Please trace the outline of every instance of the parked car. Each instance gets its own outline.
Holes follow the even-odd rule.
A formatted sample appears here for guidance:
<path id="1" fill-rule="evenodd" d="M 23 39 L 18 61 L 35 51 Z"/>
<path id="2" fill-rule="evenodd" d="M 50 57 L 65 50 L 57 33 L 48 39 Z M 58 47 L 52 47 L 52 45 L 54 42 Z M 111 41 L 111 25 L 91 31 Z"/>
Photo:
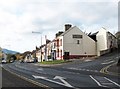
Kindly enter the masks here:
<path id="1" fill-rule="evenodd" d="M 8 62 L 6 60 L 2 60 L 2 64 L 4 64 Z"/>

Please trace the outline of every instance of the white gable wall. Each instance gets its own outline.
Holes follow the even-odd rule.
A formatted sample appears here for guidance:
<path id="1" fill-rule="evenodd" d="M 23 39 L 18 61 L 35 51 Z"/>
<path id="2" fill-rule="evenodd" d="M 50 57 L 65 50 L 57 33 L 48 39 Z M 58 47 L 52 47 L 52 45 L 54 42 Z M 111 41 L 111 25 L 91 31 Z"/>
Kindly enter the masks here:
<path id="1" fill-rule="evenodd" d="M 64 52 L 70 52 L 70 55 L 85 55 L 85 53 L 88 55 L 96 55 L 96 45 L 95 41 L 90 38 L 85 34 L 81 31 L 80 30 L 80 29 L 75 26 L 73 29 L 69 30 L 69 32 L 68 32 L 64 35 L 63 42 L 63 48 Z M 76 34 L 84 36 L 81 38 L 73 38 L 73 35 L 77 35 Z M 77 44 L 77 40 L 80 40 L 80 44 Z"/>

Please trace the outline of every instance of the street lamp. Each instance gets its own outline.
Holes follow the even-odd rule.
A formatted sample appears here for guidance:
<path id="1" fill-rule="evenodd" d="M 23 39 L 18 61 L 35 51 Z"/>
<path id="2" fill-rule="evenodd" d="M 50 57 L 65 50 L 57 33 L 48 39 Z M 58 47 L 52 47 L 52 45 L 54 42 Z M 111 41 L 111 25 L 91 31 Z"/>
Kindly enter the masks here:
<path id="1" fill-rule="evenodd" d="M 39 34 L 41 34 L 41 63 L 42 61 L 42 33 L 40 32 L 32 31 L 32 33 Z"/>

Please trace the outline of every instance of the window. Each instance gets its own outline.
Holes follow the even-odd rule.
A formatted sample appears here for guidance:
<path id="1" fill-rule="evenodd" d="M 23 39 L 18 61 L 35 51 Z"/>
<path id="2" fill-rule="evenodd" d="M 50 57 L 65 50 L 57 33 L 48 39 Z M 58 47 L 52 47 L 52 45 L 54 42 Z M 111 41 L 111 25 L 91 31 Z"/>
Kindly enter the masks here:
<path id="1" fill-rule="evenodd" d="M 59 47 L 59 39 L 57 39 L 57 47 Z"/>
<path id="2" fill-rule="evenodd" d="M 77 40 L 77 44 L 80 44 L 80 40 Z"/>
<path id="3" fill-rule="evenodd" d="M 59 49 L 57 49 L 57 57 L 59 57 Z"/>
<path id="4" fill-rule="evenodd" d="M 82 35 L 73 35 L 73 38 L 82 38 Z"/>
<path id="5" fill-rule="evenodd" d="M 62 46 L 62 38 L 60 41 L 60 45 Z"/>
<path id="6" fill-rule="evenodd" d="M 57 47 L 56 46 L 56 43 L 54 43 L 54 47 L 53 48 Z"/>

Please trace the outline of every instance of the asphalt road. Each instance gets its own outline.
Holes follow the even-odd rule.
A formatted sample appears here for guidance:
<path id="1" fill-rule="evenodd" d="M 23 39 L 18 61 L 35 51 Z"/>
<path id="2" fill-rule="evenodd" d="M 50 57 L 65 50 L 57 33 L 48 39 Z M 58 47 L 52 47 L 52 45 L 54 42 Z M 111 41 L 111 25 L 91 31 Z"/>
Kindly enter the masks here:
<path id="1" fill-rule="evenodd" d="M 40 89 L 40 87 L 36 85 L 21 78 L 13 74 L 12 74 L 4 69 L 2 67 L 2 71 L 0 72 L 2 75 L 2 87 L 1 85 L 2 89 Z M 42 87 L 41 86 L 41 88 L 42 88 Z M 45 88 L 44 87 L 44 89 L 45 89 Z"/>
<path id="2" fill-rule="evenodd" d="M 99 88 L 103 89 L 104 88 L 119 89 L 120 87 L 120 81 L 119 83 L 120 77 L 118 76 L 117 76 L 109 74 L 101 73 L 100 70 L 105 67 L 112 64 L 117 62 L 120 55 L 116 53 L 112 53 L 105 56 L 103 56 L 93 61 L 89 61 L 81 63 L 81 61 L 79 60 L 75 60 L 74 62 L 67 64 L 56 66 L 48 67 L 50 66 L 40 66 L 30 63 L 21 63 L 17 62 L 9 64 L 2 65 L 4 66 L 2 67 L 6 69 L 10 72 L 11 72 L 25 80 L 26 80 L 39 86 L 39 87 L 54 88 L 74 88 L 81 89 L 96 88 L 94 89 Z M 21 85 L 27 83 L 22 83 L 21 81 Z M 23 85 L 27 87 L 30 85 Z M 19 81 L 15 81 L 18 83 L 19 83 Z M 16 78 L 11 78 L 14 79 Z M 7 76 L 6 74 L 5 76 Z"/>

